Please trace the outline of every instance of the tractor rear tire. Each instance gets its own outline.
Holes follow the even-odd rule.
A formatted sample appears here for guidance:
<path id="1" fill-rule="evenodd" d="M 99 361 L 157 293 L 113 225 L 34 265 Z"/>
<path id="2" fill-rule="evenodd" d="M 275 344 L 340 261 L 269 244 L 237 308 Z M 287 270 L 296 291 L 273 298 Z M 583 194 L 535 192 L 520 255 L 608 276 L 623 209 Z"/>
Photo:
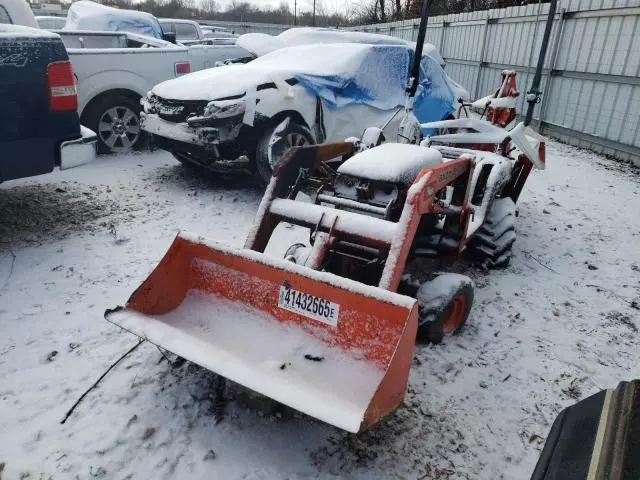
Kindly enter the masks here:
<path id="1" fill-rule="evenodd" d="M 503 268 L 509 265 L 512 254 L 512 247 L 516 239 L 515 227 L 516 211 L 516 206 L 511 198 L 500 198 L 495 199 L 483 224 L 468 242 L 468 250 L 473 259 L 481 263 L 486 268 Z"/>
<path id="2" fill-rule="evenodd" d="M 468 276 L 452 273 L 444 273 L 421 285 L 416 295 L 419 309 L 419 320 L 417 335 L 417 341 L 422 342 L 440 343 L 445 336 L 457 335 L 462 329 L 466 323 L 473 303 L 474 295 L 474 288 L 472 280 Z"/>

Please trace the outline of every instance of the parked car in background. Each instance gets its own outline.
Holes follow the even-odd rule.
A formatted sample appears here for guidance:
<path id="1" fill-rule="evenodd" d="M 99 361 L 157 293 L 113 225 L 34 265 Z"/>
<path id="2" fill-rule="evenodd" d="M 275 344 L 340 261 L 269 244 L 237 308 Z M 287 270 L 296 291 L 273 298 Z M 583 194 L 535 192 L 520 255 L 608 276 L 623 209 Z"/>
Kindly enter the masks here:
<path id="1" fill-rule="evenodd" d="M 234 32 L 225 27 L 200 23 L 201 28 L 205 33 L 209 32 L 216 33 L 225 33 L 234 34 Z"/>
<path id="2" fill-rule="evenodd" d="M 34 28 L 39 28 L 34 15 L 26 1 L 10 0 L 0 0 L 0 24 L 8 24 L 21 25 Z"/>
<path id="3" fill-rule="evenodd" d="M 332 28 L 301 27 L 299 28 L 291 28 L 275 36 L 262 33 L 253 33 L 245 34 L 239 37 L 236 44 L 258 57 L 281 48 L 303 45 L 318 44 L 353 43 L 405 45 L 415 50 L 416 43 L 398 38 L 380 34 L 361 32 L 343 31 Z M 426 42 L 423 46 L 423 55 L 428 55 L 436 61 L 445 70 L 446 63 L 435 45 Z M 466 100 L 470 99 L 469 92 L 460 85 L 453 79 L 449 78 L 453 86 L 456 97 Z"/>
<path id="4" fill-rule="evenodd" d="M 227 65 L 164 82 L 154 87 L 143 101 L 142 128 L 153 135 L 155 145 L 170 152 L 181 162 L 215 170 L 236 162 L 259 173 L 265 182 L 270 178 L 272 170 L 288 147 L 340 140 L 352 136 L 360 137 L 366 127 L 387 125 L 387 132 L 397 131 L 401 115 L 395 115 L 404 104 L 412 51 L 408 45 L 336 43 L 319 45 L 315 44 L 277 49 L 246 64 Z M 445 119 L 455 111 L 456 99 L 453 84 L 437 61 L 428 55 L 423 55 L 420 88 L 416 97 L 414 111 L 421 122 Z"/>
<path id="5" fill-rule="evenodd" d="M 242 35 L 238 38 L 237 44 L 258 57 L 282 48 L 304 45 L 318 44 L 355 43 L 375 45 L 400 45 L 405 46 L 410 44 L 402 39 L 386 35 L 362 32 L 341 31 L 337 29 L 305 27 L 291 28 L 275 36 L 263 33 L 250 33 Z"/>
<path id="6" fill-rule="evenodd" d="M 190 20 L 172 19 L 162 18 L 158 20 L 164 33 L 175 33 L 176 39 L 177 41 L 182 43 L 186 41 L 196 42 L 199 41 L 204 40 L 205 36 L 197 22 Z"/>
<path id="7" fill-rule="evenodd" d="M 81 126 L 77 108 L 78 100 L 72 67 L 66 50 L 60 36 L 44 30 L 12 24 L 25 13 L 21 5 L 27 3 L 21 0 L 10 4 L 5 0 L 0 1 L 0 182 L 49 173 L 56 167 L 64 169 L 84 164 L 95 158 L 96 135 L 93 131 Z"/>
<path id="8" fill-rule="evenodd" d="M 77 80 L 78 96 L 78 108 L 83 124 L 95 130 L 98 136 L 98 152 L 123 152 L 144 148 L 148 136 L 140 128 L 140 99 L 157 83 L 192 72 L 213 67 L 219 62 L 229 59 L 247 57 L 249 53 L 237 46 L 212 46 L 196 45 L 188 47 L 167 42 L 157 19 L 150 14 L 108 7 L 84 0 L 71 4 L 65 29 L 59 32 L 68 51 Z M 24 2 L 24 0 L 0 0 L 12 2 Z"/>
<path id="9" fill-rule="evenodd" d="M 203 25 L 200 25 L 202 31 L 206 39 L 217 39 L 219 40 L 228 39 L 229 41 L 237 39 L 239 36 L 235 34 L 227 29 L 223 27 L 219 27 Z"/>
<path id="10" fill-rule="evenodd" d="M 123 152 L 140 149 L 146 146 L 146 135 L 140 128 L 140 99 L 157 83 L 195 71 L 214 67 L 217 61 L 249 54 L 236 46 L 222 46 L 208 47 L 200 46 L 188 47 L 176 45 L 157 39 L 125 32 L 103 32 L 61 31 L 60 34 L 69 54 L 76 76 L 79 95 L 78 108 L 83 123 L 95 130 L 98 135 L 100 152 Z"/>
<path id="11" fill-rule="evenodd" d="M 66 21 L 66 17 L 48 16 L 35 16 L 39 28 L 49 30 L 59 30 L 65 27 Z"/>
<path id="12" fill-rule="evenodd" d="M 235 44 L 237 40 L 238 36 L 234 34 L 222 32 L 213 32 L 209 33 L 205 32 L 205 39 L 202 43 L 214 45 L 221 44 Z"/>
<path id="13" fill-rule="evenodd" d="M 200 44 L 204 45 L 225 44 L 234 44 L 237 36 L 227 32 L 215 32 L 210 28 L 201 26 L 198 22 L 192 20 L 172 19 L 164 18 L 159 20 L 164 33 L 175 33 L 177 41 L 185 45 L 193 45 Z"/>

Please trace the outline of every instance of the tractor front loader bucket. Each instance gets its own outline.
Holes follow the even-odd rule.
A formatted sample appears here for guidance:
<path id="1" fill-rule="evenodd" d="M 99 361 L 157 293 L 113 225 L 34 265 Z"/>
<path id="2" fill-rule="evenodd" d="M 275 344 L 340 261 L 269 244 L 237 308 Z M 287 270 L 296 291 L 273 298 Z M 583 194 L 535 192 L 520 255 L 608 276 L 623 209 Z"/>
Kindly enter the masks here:
<path id="1" fill-rule="evenodd" d="M 157 345 L 248 388 L 304 413 L 350 432 L 358 432 L 376 423 L 400 405 L 406 389 L 417 328 L 417 308 L 413 299 L 326 273 L 317 271 L 247 249 L 237 249 L 186 234 L 179 234 L 162 260 L 148 278 L 132 295 L 126 305 L 104 313 L 107 320 Z"/>

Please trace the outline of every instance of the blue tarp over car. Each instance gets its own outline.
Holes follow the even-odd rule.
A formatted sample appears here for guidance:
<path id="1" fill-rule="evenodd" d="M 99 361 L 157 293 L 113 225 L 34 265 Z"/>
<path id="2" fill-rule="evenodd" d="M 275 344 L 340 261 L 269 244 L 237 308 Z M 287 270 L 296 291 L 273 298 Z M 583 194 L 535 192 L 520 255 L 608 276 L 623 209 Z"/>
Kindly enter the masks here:
<path id="1" fill-rule="evenodd" d="M 151 14 L 139 11 L 113 8 L 87 0 L 79 0 L 70 5 L 64 30 L 83 30 L 116 31 L 128 32 L 163 39 L 163 33 L 159 21 Z"/>
<path id="2" fill-rule="evenodd" d="M 339 108 L 353 103 L 365 104 L 381 110 L 389 110 L 404 104 L 406 87 L 408 82 L 413 54 L 413 50 L 408 46 L 394 45 L 331 44 L 329 45 L 312 45 L 281 49 L 270 53 L 253 61 L 250 66 L 295 65 L 292 74 L 304 87 L 324 100 L 329 107 Z M 415 114 L 421 122 L 433 121 L 442 119 L 455 110 L 455 96 L 451 82 L 438 62 L 428 55 L 424 55 L 421 62 L 421 75 L 419 88 L 415 100 Z"/>

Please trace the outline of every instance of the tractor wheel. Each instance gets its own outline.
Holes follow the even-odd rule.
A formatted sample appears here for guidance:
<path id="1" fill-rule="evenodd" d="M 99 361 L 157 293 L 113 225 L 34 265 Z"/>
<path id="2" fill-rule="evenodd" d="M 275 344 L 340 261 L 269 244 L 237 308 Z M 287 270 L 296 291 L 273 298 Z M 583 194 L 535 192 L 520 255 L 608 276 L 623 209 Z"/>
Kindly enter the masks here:
<path id="1" fill-rule="evenodd" d="M 417 334 L 417 340 L 423 342 L 440 343 L 444 337 L 458 334 L 466 323 L 471 309 L 474 297 L 474 289 L 472 279 L 463 275 L 450 273 L 446 273 L 438 276 L 432 280 L 424 283 L 419 288 L 416 296 L 419 309 L 419 322 Z"/>
<path id="2" fill-rule="evenodd" d="M 502 268 L 508 266 L 512 253 L 512 247 L 516 239 L 515 227 L 516 209 L 515 204 L 511 198 L 495 199 L 483 224 L 468 242 L 468 250 L 474 259 L 480 262 L 487 268 Z"/>

